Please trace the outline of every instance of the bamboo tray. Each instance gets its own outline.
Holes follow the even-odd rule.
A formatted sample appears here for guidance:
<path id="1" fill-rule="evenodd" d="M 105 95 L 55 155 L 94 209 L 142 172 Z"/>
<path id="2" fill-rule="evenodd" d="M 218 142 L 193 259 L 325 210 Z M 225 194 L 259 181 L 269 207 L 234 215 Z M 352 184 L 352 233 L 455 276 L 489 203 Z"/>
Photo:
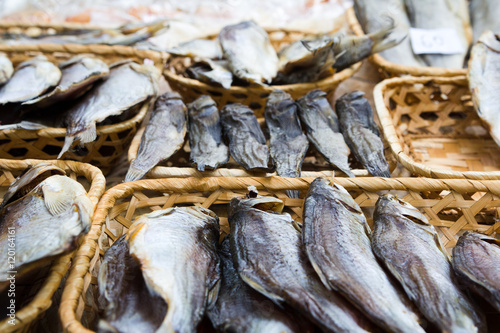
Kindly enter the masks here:
<path id="1" fill-rule="evenodd" d="M 211 171 L 206 171 L 200 172 L 190 164 L 189 132 L 186 136 L 186 141 L 182 149 L 166 161 L 153 168 L 145 175 L 150 178 L 163 178 L 208 177 L 251 177 L 258 176 L 262 177 L 277 176 L 276 172 L 271 173 L 247 171 L 242 167 L 231 157 L 228 163 L 224 166 Z M 309 148 L 302 166 L 301 177 L 331 177 L 332 175 L 346 177 L 347 175 L 330 164 L 325 159 L 310 143 Z M 132 141 L 128 153 L 128 159 L 129 163 L 136 159 L 138 152 L 142 135 L 145 128 L 143 125 L 137 132 Z M 371 177 L 371 175 L 351 154 L 349 158 L 349 163 L 354 167 L 352 171 L 356 177 Z M 397 163 L 391 153 L 387 143 L 384 152 L 389 165 L 391 173 L 395 168 Z M 265 134 L 267 129 L 264 117 L 258 120 Z"/>
<path id="2" fill-rule="evenodd" d="M 144 180 L 120 184 L 108 190 L 99 203 L 90 232 L 84 239 L 84 245 L 79 249 L 63 292 L 60 314 L 64 332 L 77 333 L 92 332 L 97 317 L 97 275 L 104 252 L 119 236 L 125 233 L 135 217 L 141 214 L 168 207 L 184 205 L 198 205 L 212 210 L 220 216 L 221 234 L 227 234 L 229 230 L 226 209 L 228 202 L 235 197 L 242 197 L 248 192 L 247 187 L 253 185 L 258 189 L 260 195 L 271 195 L 283 200 L 287 211 L 298 221 L 302 221 L 302 211 L 303 199 L 291 199 L 286 197 L 285 189 L 306 191 L 314 178 L 283 178 L 279 177 L 229 178 L 197 178 Z M 498 230 L 500 223 L 498 219 L 499 209 L 500 181 L 442 180 L 418 178 L 335 178 L 335 182 L 345 187 L 365 211 L 371 226 L 373 220 L 367 212 L 372 210 L 378 198 L 378 191 L 394 190 L 405 191 L 400 197 L 419 208 L 440 231 L 444 245 L 449 251 L 456 243 L 457 236 L 466 230 L 475 230 L 489 235 Z"/>
<path id="3" fill-rule="evenodd" d="M 435 178 L 461 178 L 485 180 L 500 180 L 500 148 L 493 140 L 477 115 L 472 103 L 466 77 L 444 78 L 422 77 L 390 78 L 381 82 L 374 88 L 374 98 L 377 112 L 386 138 L 396 159 L 406 168 L 417 175 Z"/>
<path id="4" fill-rule="evenodd" d="M 395 77 L 404 75 L 419 76 L 434 76 L 447 77 L 458 76 L 467 74 L 467 69 L 455 69 L 435 67 L 422 67 L 401 65 L 388 61 L 378 54 L 375 54 L 369 57 L 370 61 L 377 66 L 382 76 L 386 78 Z M 365 35 L 362 27 L 357 19 L 354 8 L 350 7 L 346 12 L 348 22 L 352 30 L 357 36 L 361 36 Z M 405 37 L 409 39 L 409 36 Z"/>
<path id="5" fill-rule="evenodd" d="M 350 67 L 321 80 L 314 82 L 284 85 L 276 85 L 252 87 L 231 86 L 230 89 L 209 85 L 200 81 L 184 76 L 183 69 L 183 61 L 185 57 L 171 56 L 168 60 L 164 71 L 164 75 L 172 89 L 180 93 L 186 103 L 191 102 L 202 95 L 210 95 L 217 103 L 220 108 L 229 103 L 240 103 L 248 106 L 253 110 L 257 117 L 263 117 L 266 100 L 269 95 L 273 90 L 280 89 L 290 94 L 294 100 L 303 96 L 312 90 L 317 89 L 323 90 L 328 94 L 327 98 L 331 99 L 335 90 L 340 83 L 354 75 L 361 65 L 361 61 Z M 278 30 L 268 31 L 272 45 L 278 50 L 282 47 L 305 37 L 306 33 L 294 31 Z M 208 38 L 214 38 L 217 36 L 212 36 Z"/>
<path id="6" fill-rule="evenodd" d="M 0 52 L 6 53 L 14 65 L 40 54 L 47 56 L 48 60 L 56 64 L 66 60 L 76 55 L 85 54 L 99 58 L 108 64 L 125 59 L 131 59 L 141 63 L 146 59 L 151 59 L 157 68 L 162 69 L 166 57 L 158 52 L 139 50 L 125 46 L 87 45 L 67 44 L 40 44 L 38 45 L 0 45 Z M 137 113 L 130 119 L 114 124 L 97 127 L 97 140 L 84 145 L 88 153 L 67 152 L 63 158 L 92 164 L 101 168 L 105 173 L 117 163 L 118 159 L 127 148 L 150 106 L 151 102 L 145 102 L 140 107 Z M 47 160 L 56 158 L 63 146 L 66 128 L 47 128 L 33 131 L 18 129 L 0 130 L 0 158 L 13 159 L 40 159 Z"/>
<path id="7" fill-rule="evenodd" d="M 70 266 L 75 250 L 54 260 L 47 275 L 38 282 L 31 286 L 29 292 L 35 296 L 22 308 L 16 308 L 16 315 L 15 326 L 8 323 L 8 318 L 0 321 L 0 332 L 31 332 L 36 331 L 36 326 L 37 320 L 41 318 L 44 313 L 53 304 L 53 296 L 60 284 L 62 279 L 66 274 Z M 99 169 L 91 165 L 77 162 L 69 161 L 54 160 L 48 161 L 65 170 L 70 177 L 82 183 L 88 192 L 89 197 L 96 206 L 105 189 L 105 179 Z M 3 196 L 8 187 L 25 169 L 43 161 L 39 160 L 26 160 L 20 161 L 0 159 L 0 190 Z"/>

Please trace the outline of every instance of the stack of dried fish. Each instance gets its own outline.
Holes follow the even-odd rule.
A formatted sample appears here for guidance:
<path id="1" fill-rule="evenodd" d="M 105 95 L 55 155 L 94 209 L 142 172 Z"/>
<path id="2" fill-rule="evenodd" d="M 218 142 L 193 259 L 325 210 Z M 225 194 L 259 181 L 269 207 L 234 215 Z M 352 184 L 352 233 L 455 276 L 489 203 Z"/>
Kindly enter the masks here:
<path id="1" fill-rule="evenodd" d="M 120 237 L 105 254 L 99 273 L 99 288 L 105 311 L 99 325 L 99 332 L 153 332 L 163 330 L 177 332 L 194 332 L 205 311 L 217 332 L 315 332 L 315 325 L 325 332 L 425 332 L 424 327 L 429 324 L 444 332 L 485 332 L 486 322 L 477 307 L 459 287 L 457 276 L 470 284 L 471 288 L 497 307 L 499 302 L 498 271 L 499 249 L 498 240 L 480 235 L 467 233 L 460 239 L 454 252 L 454 265 L 444 249 L 434 228 L 419 210 L 407 203 L 388 194 L 382 195 L 376 203 L 373 234 L 360 208 L 347 190 L 322 178 L 318 178 L 311 185 L 305 199 L 302 227 L 283 211 L 285 203 L 274 197 L 260 197 L 252 190 L 246 198 L 233 198 L 228 205 L 229 235 L 218 245 L 219 227 L 217 217 L 211 211 L 196 207 L 168 208 L 137 217 L 126 236 Z"/>
<path id="2" fill-rule="evenodd" d="M 269 135 L 269 149 L 266 142 L 266 138 L 252 110 L 248 107 L 237 103 L 224 106 L 220 113 L 214 101 L 208 96 L 202 96 L 188 106 L 188 131 L 191 163 L 200 171 L 212 170 L 228 162 L 230 156 L 248 171 L 267 172 L 275 168 L 278 175 L 284 177 L 300 177 L 302 164 L 308 150 L 310 141 L 326 160 L 349 176 L 353 177 L 348 160 L 350 151 L 373 176 L 390 177 L 389 167 L 384 155 L 384 147 L 378 128 L 373 119 L 373 113 L 368 101 L 359 90 L 344 95 L 337 102 L 337 111 L 340 121 L 328 101 L 325 93 L 319 90 L 312 91 L 295 102 L 290 95 L 280 90 L 275 90 L 268 98 L 264 114 Z M 167 93 L 158 99 L 152 116 L 142 136 L 137 156 L 131 163 L 125 181 L 139 180 L 158 163 L 167 160 L 183 146 L 186 132 L 186 108 L 177 93 Z M 298 198 L 298 191 L 288 191 L 289 197 Z M 301 121 L 304 125 L 307 136 L 303 134 Z M 270 157 L 274 166 L 270 166 Z"/>
<path id="3" fill-rule="evenodd" d="M 109 66 L 99 59 L 85 56 L 77 56 L 56 66 L 41 55 L 19 64 L 14 71 L 8 58 L 0 54 L 0 70 L 2 83 L 0 90 L 0 129 L 17 128 L 33 130 L 49 127 L 58 127 L 67 126 L 67 136 L 59 158 L 70 148 L 76 139 L 81 144 L 94 141 L 97 135 L 96 124 L 105 121 L 111 117 L 131 117 L 130 112 L 136 111 L 134 107 L 157 95 L 160 72 L 152 65 L 141 65 L 129 60 L 116 63 Z"/>
<path id="4" fill-rule="evenodd" d="M 466 65 L 465 61 L 471 39 L 471 28 L 468 9 L 466 0 L 371 0 L 354 0 L 354 6 L 358 19 L 366 33 L 374 33 L 387 24 L 387 19 L 392 20 L 395 24 L 394 32 L 395 38 L 402 38 L 409 34 L 410 27 L 422 29 L 450 29 L 456 32 L 458 47 L 462 50 L 454 54 L 440 54 L 436 53 L 414 54 L 409 36 L 401 43 L 395 47 L 384 51 L 380 54 L 386 59 L 394 63 L 411 66 L 428 66 L 450 68 L 462 68 Z M 483 21 L 481 16 L 477 21 Z M 496 20 L 497 16 L 491 16 Z M 497 2 L 493 0 L 487 2 Z"/>
<path id="5" fill-rule="evenodd" d="M 294 43 L 285 47 L 277 53 L 271 44 L 267 32 L 253 21 L 247 21 L 227 26 L 222 29 L 216 40 L 195 40 L 184 43 L 167 51 L 174 55 L 194 58 L 194 64 L 186 69 L 186 73 L 191 77 L 200 81 L 213 85 L 221 86 L 227 89 L 232 85 L 265 84 L 288 84 L 317 81 L 331 75 L 335 72 L 346 68 L 362 60 L 370 55 L 392 47 L 400 42 L 401 38 L 395 39 L 390 36 L 394 26 L 389 23 L 372 34 L 361 37 L 347 36 L 340 34 L 333 35 L 325 34 Z"/>
<path id="6" fill-rule="evenodd" d="M 9 275 L 16 271 L 16 278 L 20 278 L 34 269 L 42 266 L 58 256 L 71 251 L 75 249 L 80 238 L 89 230 L 94 210 L 94 206 L 83 186 L 76 181 L 65 175 L 65 171 L 50 163 L 43 162 L 36 165 L 14 181 L 3 198 L 0 208 L 0 254 L 5 259 L 0 264 L 0 291 L 8 284 Z M 12 260 L 6 260 L 14 255 L 10 253 L 15 253 Z"/>

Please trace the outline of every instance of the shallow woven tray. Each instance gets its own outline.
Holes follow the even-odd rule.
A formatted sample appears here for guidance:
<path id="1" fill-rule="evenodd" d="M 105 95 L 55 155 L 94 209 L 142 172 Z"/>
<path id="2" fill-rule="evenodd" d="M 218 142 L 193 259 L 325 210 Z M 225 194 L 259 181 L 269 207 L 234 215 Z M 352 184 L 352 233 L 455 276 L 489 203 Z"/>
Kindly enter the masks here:
<path id="1" fill-rule="evenodd" d="M 477 115 L 472 103 L 466 77 L 444 78 L 421 77 L 423 78 L 408 77 L 388 79 L 378 84 L 374 90 L 374 96 L 376 108 L 384 134 L 398 162 L 415 174 L 427 177 L 441 178 L 500 179 L 500 148 L 493 140 Z"/>
<path id="2" fill-rule="evenodd" d="M 435 67 L 427 67 L 407 66 L 394 63 L 387 60 L 377 53 L 369 57 L 369 60 L 377 66 L 382 76 L 387 78 L 391 77 L 395 77 L 403 75 L 422 76 L 437 76 L 448 77 L 460 75 L 466 75 L 467 71 L 466 69 L 455 69 Z M 350 27 L 357 36 L 363 36 L 365 34 L 357 18 L 353 6 L 346 11 L 347 19 Z M 405 37 L 409 39 L 409 36 Z"/>
<path id="3" fill-rule="evenodd" d="M 271 173 L 259 172 L 249 172 L 242 167 L 231 157 L 228 163 L 224 166 L 212 171 L 207 171 L 201 172 L 192 167 L 190 160 L 190 150 L 189 146 L 188 133 L 183 148 L 166 161 L 153 168 L 146 176 L 153 179 L 164 178 L 207 177 L 251 177 L 258 176 L 262 177 L 277 176 L 276 172 Z M 309 148 L 302 166 L 301 177 L 331 177 L 332 175 L 346 177 L 347 175 L 330 164 L 325 159 L 310 143 Z M 141 138 L 145 128 L 143 125 L 137 132 L 132 141 L 128 153 L 128 159 L 129 163 L 136 159 L 140 144 Z M 349 161 L 354 168 L 352 171 L 356 177 L 371 177 L 371 174 L 350 154 Z M 388 144 L 386 142 L 384 151 L 391 173 L 395 168 L 397 163 L 392 155 Z M 267 130 L 264 118 L 259 118 L 258 120 L 265 134 Z"/>
<path id="4" fill-rule="evenodd" d="M 124 46 L 88 45 L 64 44 L 41 44 L 39 45 L 0 45 L 0 52 L 6 53 L 15 66 L 19 63 L 39 54 L 44 54 L 51 61 L 57 64 L 79 54 L 86 54 L 97 57 L 109 64 L 120 60 L 131 59 L 141 63 L 146 59 L 151 59 L 157 68 L 162 69 L 166 57 L 158 52 L 139 50 Z M 142 104 L 137 114 L 130 119 L 114 124 L 97 127 L 97 140 L 84 145 L 88 152 L 84 155 L 69 151 L 64 155 L 64 159 L 74 160 L 89 163 L 100 167 L 103 172 L 108 172 L 111 167 L 115 165 L 119 157 L 127 148 L 144 117 L 151 103 L 147 102 Z M 0 158 L 13 159 L 55 159 L 63 146 L 67 128 L 47 128 L 34 131 L 15 129 L 4 130 L 0 131 Z"/>
<path id="5" fill-rule="evenodd" d="M 198 205 L 212 210 L 220 216 L 221 234 L 227 234 L 229 230 L 226 210 L 228 202 L 234 197 L 242 197 L 248 192 L 247 187 L 251 185 L 256 186 L 260 195 L 276 196 L 284 201 L 286 210 L 298 221 L 302 221 L 302 199 L 289 199 L 284 192 L 285 189 L 306 191 L 314 178 L 283 178 L 277 177 L 257 178 L 196 178 L 145 180 L 120 184 L 107 191 L 100 202 L 94 218 L 92 227 L 77 255 L 64 288 L 60 312 L 64 332 L 90 332 L 97 317 L 97 275 L 104 252 L 120 235 L 125 233 L 136 216 L 154 210 L 181 205 Z M 420 208 L 441 233 L 445 247 L 449 250 L 456 244 L 457 236 L 465 230 L 474 230 L 490 235 L 500 227 L 498 218 L 500 201 L 500 181 L 443 180 L 416 178 L 336 178 L 335 183 L 341 184 L 350 192 L 361 207 L 368 212 L 375 204 L 378 197 L 377 191 L 390 190 L 408 191 L 399 194 L 401 198 Z M 371 216 L 367 214 L 369 224 L 372 224 Z"/>
<path id="6" fill-rule="evenodd" d="M 69 268 L 74 252 L 60 257 L 53 261 L 49 274 L 43 279 L 38 287 L 40 289 L 29 291 L 37 294 L 25 307 L 16 309 L 16 325 L 9 324 L 7 319 L 0 321 L 0 332 L 33 332 L 37 321 L 52 304 L 52 298 Z M 91 165 L 72 161 L 52 160 L 54 161 L 48 161 L 65 170 L 70 177 L 77 180 L 82 183 L 88 192 L 89 197 L 96 206 L 105 189 L 105 179 L 99 169 Z M 2 198 L 10 184 L 27 168 L 43 161 L 40 160 L 26 160 L 20 161 L 0 159 L 0 189 Z"/>
<path id="7" fill-rule="evenodd" d="M 333 95 L 334 91 L 341 82 L 351 77 L 361 67 L 361 62 L 356 63 L 350 67 L 324 79 L 314 82 L 284 85 L 276 85 L 256 87 L 247 87 L 233 86 L 229 89 L 210 85 L 182 75 L 185 73 L 178 73 L 176 69 L 172 68 L 171 64 L 182 62 L 183 57 L 171 56 L 168 61 L 164 71 L 164 75 L 173 90 L 178 91 L 182 96 L 186 103 L 191 102 L 202 95 L 210 95 L 217 103 L 220 108 L 229 103 L 239 103 L 247 105 L 253 110 L 257 117 L 263 116 L 266 99 L 273 90 L 280 89 L 290 94 L 293 99 L 298 99 L 312 90 L 317 89 L 321 89 L 327 93 L 330 100 Z M 305 37 L 306 33 L 294 31 L 276 30 L 278 31 L 268 31 L 272 45 L 278 50 L 282 47 Z"/>

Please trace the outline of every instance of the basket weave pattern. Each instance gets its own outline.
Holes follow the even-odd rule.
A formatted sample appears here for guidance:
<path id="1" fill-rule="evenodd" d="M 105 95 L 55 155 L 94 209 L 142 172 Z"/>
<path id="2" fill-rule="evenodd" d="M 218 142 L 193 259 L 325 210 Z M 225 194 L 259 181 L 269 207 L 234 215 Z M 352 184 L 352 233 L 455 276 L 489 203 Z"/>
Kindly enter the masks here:
<path id="1" fill-rule="evenodd" d="M 303 96 L 312 90 L 317 89 L 323 90 L 328 94 L 327 98 L 331 99 L 336 88 L 343 81 L 351 77 L 361 67 L 361 62 L 356 63 L 350 67 L 321 80 L 314 82 L 295 84 L 249 87 L 232 86 L 230 89 L 209 85 L 194 79 L 184 76 L 184 57 L 171 56 L 167 62 L 164 75 L 172 89 L 180 93 L 186 103 L 191 102 L 202 95 L 210 95 L 217 103 L 220 108 L 229 103 L 240 103 L 248 106 L 253 110 L 257 117 L 263 117 L 266 100 L 269 95 L 273 90 L 280 89 L 290 94 L 294 100 Z M 305 37 L 305 33 L 281 30 L 279 31 L 270 31 L 269 35 L 272 45 L 278 50 L 282 47 Z"/>
<path id="2" fill-rule="evenodd" d="M 296 221 L 302 221 L 302 211 L 303 199 L 291 199 L 286 196 L 285 189 L 306 191 L 314 178 L 283 178 L 277 177 L 257 178 L 196 178 L 145 180 L 121 184 L 110 189 L 103 197 L 96 212 L 91 230 L 77 254 L 64 290 L 60 313 L 65 332 L 90 332 L 97 317 L 97 274 L 104 253 L 118 237 L 127 231 L 136 216 L 156 210 L 181 205 L 196 205 L 211 209 L 220 217 L 221 236 L 229 232 L 226 209 L 231 198 L 244 196 L 247 192 L 247 187 L 253 185 L 259 190 L 259 194 L 275 196 L 283 200 L 285 204 L 285 211 L 289 212 Z M 447 249 L 451 249 L 456 243 L 457 236 L 465 230 L 473 230 L 488 234 L 495 232 L 500 226 L 498 219 L 499 209 L 500 181 L 443 180 L 416 178 L 389 179 L 385 178 L 336 178 L 335 182 L 345 187 L 353 196 L 358 204 L 364 209 L 373 207 L 378 198 L 378 191 L 391 190 L 406 191 L 399 196 L 420 209 L 437 228 Z M 367 215 L 369 224 L 373 224 L 371 216 Z"/>
<path id="3" fill-rule="evenodd" d="M 6 53 L 14 65 L 40 54 L 45 55 L 49 61 L 57 64 L 79 54 L 85 54 L 98 57 L 108 64 L 127 59 L 131 59 L 140 63 L 150 58 L 159 69 L 163 69 L 164 56 L 157 52 L 139 50 L 129 47 L 122 46 L 59 44 L 41 44 L 39 45 L 0 45 L 0 52 Z M 134 135 L 145 116 L 149 107 L 149 103 L 143 103 L 137 114 L 129 119 L 116 124 L 101 126 L 97 127 L 97 140 L 84 145 L 87 151 L 84 155 L 70 151 L 65 154 L 64 158 L 93 164 L 100 167 L 104 172 L 108 172 L 111 167 L 115 165 L 119 158 L 127 148 Z M 0 158 L 11 159 L 55 159 L 63 146 L 66 128 L 47 128 L 34 131 L 16 129 L 0 130 Z"/>
<path id="4" fill-rule="evenodd" d="M 46 278 L 42 282 L 38 290 L 33 290 L 37 294 L 25 307 L 16 310 L 16 325 L 9 324 L 7 319 L 0 321 L 0 332 L 25 332 L 32 331 L 37 319 L 41 317 L 46 310 L 51 306 L 53 296 L 58 287 L 69 268 L 74 252 L 65 255 L 53 261 L 50 271 Z M 91 165 L 70 161 L 53 160 L 55 161 L 49 161 L 67 172 L 68 176 L 76 180 L 81 181 L 88 191 L 88 195 L 92 202 L 96 206 L 105 189 L 105 179 L 99 169 Z M 25 169 L 43 161 L 37 160 L 26 160 L 20 161 L 0 159 L 0 191 L 5 192 L 10 185 Z"/>
<path id="5" fill-rule="evenodd" d="M 415 78 L 408 77 L 386 80 L 375 87 L 374 94 L 376 108 L 386 137 L 396 158 L 401 164 L 412 172 L 425 177 L 444 178 L 500 179 L 500 149 L 493 140 L 477 115 L 472 104 L 466 77 L 444 78 L 433 78 L 429 77 Z"/>

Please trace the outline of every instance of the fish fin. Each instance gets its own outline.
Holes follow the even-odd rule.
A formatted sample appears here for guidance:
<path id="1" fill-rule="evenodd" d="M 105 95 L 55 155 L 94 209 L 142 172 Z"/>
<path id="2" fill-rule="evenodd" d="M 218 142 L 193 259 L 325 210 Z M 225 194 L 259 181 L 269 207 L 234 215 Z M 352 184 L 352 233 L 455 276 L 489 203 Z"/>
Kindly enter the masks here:
<path id="1" fill-rule="evenodd" d="M 126 237 L 126 239 L 129 243 L 130 245 L 130 241 L 133 240 L 142 229 L 145 228 L 144 231 L 148 230 L 147 229 L 147 224 L 144 222 L 139 222 L 140 220 L 135 222 L 131 225 Z"/>
<path id="2" fill-rule="evenodd" d="M 141 170 L 134 165 L 134 164 L 135 159 L 131 164 L 129 168 L 125 177 L 124 182 L 129 182 L 133 181 L 138 180 L 144 177 L 144 176 L 149 170 L 146 171 L 142 170 Z"/>
<path id="3" fill-rule="evenodd" d="M 92 123 L 89 128 L 78 134 L 78 138 L 80 139 L 80 143 L 82 144 L 92 142 L 96 140 L 97 136 L 95 123 Z"/>
<path id="4" fill-rule="evenodd" d="M 317 263 L 314 256 L 312 255 L 311 250 L 315 250 L 315 254 L 319 252 L 321 256 L 324 256 L 324 249 L 321 247 L 315 244 L 311 244 L 307 245 L 306 250 L 309 260 L 315 272 L 316 272 L 324 286 L 329 290 L 333 290 L 327 278 L 323 273 L 321 269 Z"/>
<path id="5" fill-rule="evenodd" d="M 244 270 L 243 271 L 239 272 L 239 274 L 241 278 L 244 282 L 255 290 L 264 295 L 273 301 L 274 303 L 279 304 L 285 301 L 282 297 L 281 297 L 266 290 L 260 285 L 254 281 L 246 274 Z"/>
<path id="6" fill-rule="evenodd" d="M 67 197 L 65 193 L 62 188 L 55 188 L 49 185 L 43 185 L 42 190 L 45 204 L 50 213 L 54 216 L 61 214 L 67 210 L 71 205 L 71 201 Z"/>
<path id="7" fill-rule="evenodd" d="M 211 288 L 208 292 L 207 299 L 207 309 L 211 309 L 215 304 L 217 300 L 221 284 L 220 278 L 215 284 L 212 289 Z"/>
<path id="8" fill-rule="evenodd" d="M 382 29 L 376 32 L 368 34 L 368 36 L 374 43 L 373 48 L 372 46 L 371 54 L 377 53 L 395 46 L 402 42 L 406 38 L 406 34 L 402 39 L 396 40 L 387 38 L 392 34 L 395 28 L 394 18 L 388 17 L 389 23 L 388 27 Z"/>
<path id="9" fill-rule="evenodd" d="M 298 199 L 300 196 L 300 190 L 286 190 L 285 192 L 288 196 L 289 198 Z"/>
<path id="10" fill-rule="evenodd" d="M 60 159 L 71 147 L 75 139 L 75 137 L 66 135 L 64 144 L 61 151 L 58 156 L 57 159 Z"/>

